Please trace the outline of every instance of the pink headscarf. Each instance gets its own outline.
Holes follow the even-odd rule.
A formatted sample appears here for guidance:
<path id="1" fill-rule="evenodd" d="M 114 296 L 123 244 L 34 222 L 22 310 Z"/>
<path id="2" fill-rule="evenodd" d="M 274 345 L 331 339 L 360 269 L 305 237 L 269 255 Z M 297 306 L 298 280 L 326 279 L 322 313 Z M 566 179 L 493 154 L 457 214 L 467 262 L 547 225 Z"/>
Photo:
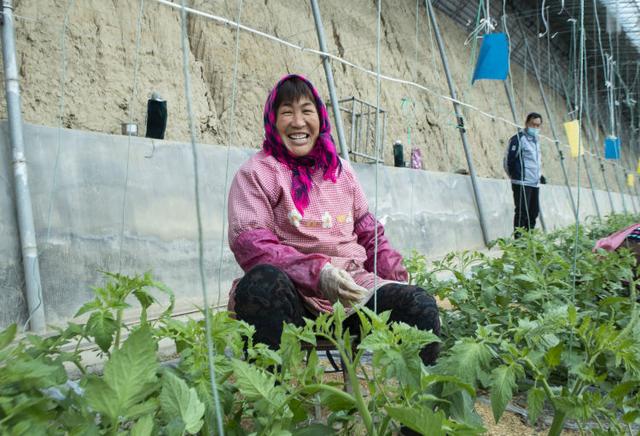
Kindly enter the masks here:
<path id="1" fill-rule="evenodd" d="M 335 183 L 338 173 L 341 169 L 341 165 L 331 133 L 331 129 L 327 110 L 320 96 L 315 88 L 305 77 L 295 74 L 290 74 L 280 79 L 268 96 L 264 110 L 264 118 L 265 138 L 263 142 L 263 150 L 280 162 L 292 170 L 292 181 L 291 196 L 298 211 L 304 216 L 304 209 L 309 205 L 309 193 L 312 183 L 311 179 L 313 172 L 317 169 L 323 170 L 323 178 Z M 276 124 L 277 114 L 274 106 L 280 86 L 286 81 L 292 79 L 300 79 L 307 85 L 314 97 L 320 123 L 319 135 L 313 148 L 308 155 L 301 157 L 293 157 L 286 148 L 277 130 Z"/>

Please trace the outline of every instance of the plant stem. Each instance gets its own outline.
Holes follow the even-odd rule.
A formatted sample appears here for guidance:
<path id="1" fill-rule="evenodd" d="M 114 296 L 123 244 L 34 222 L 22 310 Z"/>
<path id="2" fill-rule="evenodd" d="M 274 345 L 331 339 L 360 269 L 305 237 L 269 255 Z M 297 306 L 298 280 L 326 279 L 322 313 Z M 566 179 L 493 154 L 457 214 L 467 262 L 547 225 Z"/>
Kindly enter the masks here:
<path id="1" fill-rule="evenodd" d="M 352 366 L 347 364 L 347 371 L 353 392 L 356 403 L 361 414 L 365 425 L 367 429 L 367 434 L 374 436 L 377 434 L 373 426 L 372 418 L 370 414 L 361 392 L 359 381 L 355 372 Z"/>
<path id="2" fill-rule="evenodd" d="M 117 327 L 114 345 L 114 349 L 119 349 L 120 340 L 120 336 L 122 327 L 122 319 L 123 309 L 118 309 L 117 314 L 116 323 Z"/>
<path id="3" fill-rule="evenodd" d="M 81 363 L 76 360 L 72 360 L 72 362 L 80 371 L 83 375 L 86 375 L 86 371 L 82 365 L 81 364 Z"/>
<path id="4" fill-rule="evenodd" d="M 579 395 L 582 388 L 584 384 L 582 380 L 577 380 L 573 390 L 572 390 L 571 394 L 572 396 L 576 396 Z"/>
<path id="5" fill-rule="evenodd" d="M 387 429 L 388 426 L 391 419 L 390 416 L 386 415 L 383 419 L 381 424 L 379 428 L 379 433 L 380 435 L 384 435 L 386 433 Z"/>
<path id="6" fill-rule="evenodd" d="M 362 395 L 358 378 L 355 372 L 353 362 L 350 361 L 345 350 L 343 341 L 338 342 L 331 336 L 325 334 L 321 334 L 318 336 L 323 336 L 333 344 L 339 352 L 343 360 L 343 365 L 346 365 L 347 372 L 353 393 L 353 398 L 361 415 L 366 428 L 367 428 L 367 434 L 374 436 L 378 433 L 374 430 L 372 418 Z"/>
<path id="7" fill-rule="evenodd" d="M 547 381 L 537 369 L 533 363 L 527 357 L 522 360 L 525 361 L 533 371 L 537 374 L 537 378 L 540 382 L 545 393 L 552 405 L 554 410 L 554 416 L 551 427 L 548 434 L 550 436 L 559 436 L 562 430 L 564 425 L 564 421 L 566 417 L 566 413 L 559 410 L 558 409 L 554 401 L 555 397 Z"/>
<path id="8" fill-rule="evenodd" d="M 82 339 L 86 339 L 86 337 L 85 336 L 81 336 L 77 341 L 75 348 L 73 353 L 76 354 L 78 353 L 80 345 Z"/>
<path id="9" fill-rule="evenodd" d="M 597 414 L 594 414 L 594 418 L 596 422 L 601 430 L 611 430 L 611 427 L 607 428 L 606 429 L 602 422 L 598 417 Z M 610 418 L 610 420 L 613 425 L 613 422 Z"/>
<path id="10" fill-rule="evenodd" d="M 555 409 L 555 412 L 551 427 L 549 430 L 548 436 L 559 436 L 564 426 L 564 421 L 566 417 L 566 413 Z"/>

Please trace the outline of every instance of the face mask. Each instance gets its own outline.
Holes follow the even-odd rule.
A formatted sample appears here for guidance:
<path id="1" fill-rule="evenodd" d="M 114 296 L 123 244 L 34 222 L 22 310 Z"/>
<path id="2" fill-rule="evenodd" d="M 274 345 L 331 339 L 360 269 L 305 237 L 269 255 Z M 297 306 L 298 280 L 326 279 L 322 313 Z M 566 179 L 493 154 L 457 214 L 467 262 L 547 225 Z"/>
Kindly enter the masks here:
<path id="1" fill-rule="evenodd" d="M 527 133 L 532 136 L 536 138 L 538 137 L 540 130 L 539 128 L 534 128 L 528 127 L 527 129 Z"/>

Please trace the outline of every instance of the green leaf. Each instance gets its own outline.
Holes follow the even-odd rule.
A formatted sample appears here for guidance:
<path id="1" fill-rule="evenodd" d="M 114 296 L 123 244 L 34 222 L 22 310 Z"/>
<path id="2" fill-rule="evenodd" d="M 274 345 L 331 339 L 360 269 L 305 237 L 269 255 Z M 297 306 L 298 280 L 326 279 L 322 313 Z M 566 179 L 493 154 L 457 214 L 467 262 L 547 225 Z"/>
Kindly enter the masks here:
<path id="1" fill-rule="evenodd" d="M 100 348 L 103 352 L 108 352 L 113 340 L 113 336 L 119 327 L 110 312 L 106 311 L 99 311 L 92 313 L 86 325 L 86 329 L 87 335 L 93 337 Z"/>
<path id="2" fill-rule="evenodd" d="M 232 364 L 236 378 L 236 386 L 245 397 L 250 401 L 256 401 L 262 399 L 272 400 L 272 395 L 275 384 L 275 378 L 261 371 L 255 367 L 241 360 L 233 359 Z"/>
<path id="3" fill-rule="evenodd" d="M 258 343 L 252 348 L 248 349 L 249 358 L 253 364 L 264 368 L 275 365 L 283 365 L 283 358 L 275 351 L 271 349 L 264 344 Z M 300 363 L 298 362 L 294 362 L 288 361 L 287 364 Z M 287 351 L 299 351 L 290 349 Z M 294 342 L 299 345 L 299 342 Z"/>
<path id="4" fill-rule="evenodd" d="M 346 413 L 357 407 L 356 401 L 351 394 L 333 386 L 324 384 L 315 384 L 306 386 L 302 390 L 306 393 L 312 395 L 316 394 L 320 391 L 320 398 L 323 405 L 324 405 L 333 411 L 342 411 Z"/>
<path id="5" fill-rule="evenodd" d="M 103 379 L 93 380 L 88 384 L 85 395 L 90 406 L 106 414 L 114 420 L 121 416 L 128 416 L 128 414 L 135 405 L 141 402 L 157 388 L 157 382 L 156 371 L 158 367 L 156 355 L 156 342 L 149 330 L 145 328 L 140 328 L 132 333 L 123 344 L 122 348 L 114 351 L 109 361 L 105 364 L 104 375 Z"/>
<path id="6" fill-rule="evenodd" d="M 135 425 L 131 429 L 130 436 L 151 436 L 153 431 L 154 424 L 152 415 L 145 415 L 137 421 Z"/>
<path id="7" fill-rule="evenodd" d="M 290 431 L 282 429 L 273 429 L 267 433 L 265 434 L 268 436 L 291 436 L 292 434 Z"/>
<path id="8" fill-rule="evenodd" d="M 640 384 L 640 380 L 630 380 L 618 384 L 610 391 L 609 396 L 620 403 L 628 393 L 636 389 Z"/>
<path id="9" fill-rule="evenodd" d="M 175 418 L 168 423 L 163 429 L 163 433 L 167 436 L 183 436 L 185 432 L 184 424 L 179 418 Z"/>
<path id="10" fill-rule="evenodd" d="M 169 297 L 169 304 L 165 310 L 161 313 L 160 317 L 163 318 L 173 313 L 173 309 L 175 305 L 175 296 L 172 290 L 160 282 L 153 282 L 153 285 L 156 289 L 165 294 Z M 234 319 L 232 320 L 239 323 L 241 322 Z"/>
<path id="11" fill-rule="evenodd" d="M 205 405 L 200 400 L 194 388 L 189 388 L 185 382 L 170 371 L 166 371 L 163 375 L 162 380 L 162 391 L 159 398 L 161 408 L 168 421 L 178 417 L 183 421 L 185 430 L 189 433 L 193 434 L 197 433 L 203 425 L 203 417 L 205 410 Z"/>
<path id="12" fill-rule="evenodd" d="M 387 330 L 379 330 L 375 329 L 368 336 L 364 337 L 358 345 L 358 349 L 362 349 L 370 352 L 381 351 L 387 350 L 393 342 L 393 336 L 391 331 Z"/>
<path id="13" fill-rule="evenodd" d="M 610 296 L 612 297 L 607 297 L 603 299 L 598 303 L 600 307 L 604 307 L 621 303 L 627 302 L 628 298 L 624 297 Z"/>
<path id="14" fill-rule="evenodd" d="M 25 420 L 18 423 L 11 429 L 11 433 L 6 433 L 14 436 L 47 436 L 47 424 L 40 422 L 34 422 Z"/>
<path id="15" fill-rule="evenodd" d="M 365 312 L 359 308 L 356 308 L 356 313 L 360 320 L 360 335 L 361 337 L 365 337 L 371 332 L 372 326 L 371 322 Z"/>
<path id="16" fill-rule="evenodd" d="M 539 285 L 538 281 L 534 278 L 524 274 L 520 274 L 512 277 L 511 279 L 519 286 L 524 289 L 534 289 Z"/>
<path id="17" fill-rule="evenodd" d="M 336 338 L 342 337 L 343 333 L 343 323 L 346 316 L 345 310 L 343 305 L 338 301 L 333 305 L 333 313 L 331 317 L 333 319 L 334 333 Z"/>
<path id="18" fill-rule="evenodd" d="M 118 419 L 120 415 L 121 405 L 117 394 L 103 379 L 96 377 L 91 377 L 87 379 L 84 396 L 89 406 L 94 410 L 104 416 L 114 420 Z"/>
<path id="19" fill-rule="evenodd" d="M 491 401 L 492 409 L 495 421 L 497 423 L 502 415 L 508 403 L 511 399 L 513 395 L 513 391 L 516 386 L 516 379 L 515 366 L 513 365 L 508 366 L 502 365 L 493 370 L 491 374 Z"/>
<path id="20" fill-rule="evenodd" d="M 636 409 L 637 410 L 633 410 L 626 413 L 622 416 L 623 421 L 627 424 L 631 424 L 633 423 L 640 418 L 640 410 Z"/>
<path id="21" fill-rule="evenodd" d="M 305 427 L 299 428 L 294 430 L 292 434 L 294 436 L 318 436 L 333 435 L 335 434 L 335 430 L 328 426 L 323 424 L 316 423 Z"/>
<path id="22" fill-rule="evenodd" d="M 460 389 L 464 390 L 474 399 L 476 395 L 475 389 L 469 384 L 463 382 L 458 378 L 454 376 L 435 374 L 423 375 L 421 381 L 422 390 L 424 390 L 429 386 L 434 383 L 449 383 L 453 385 L 460 390 Z"/>
<path id="23" fill-rule="evenodd" d="M 156 301 L 154 297 L 150 295 L 147 291 L 140 289 L 135 291 L 134 290 L 133 294 L 137 299 L 142 307 L 146 309 L 149 307 Z"/>
<path id="24" fill-rule="evenodd" d="M 487 380 L 487 374 L 484 368 L 488 368 L 491 360 L 491 353 L 489 348 L 486 344 L 478 342 L 469 338 L 465 338 L 456 344 L 449 350 L 449 355 L 439 361 L 438 366 L 443 373 L 456 376 L 466 383 L 471 385 L 475 388 L 479 380 L 483 383 Z"/>
<path id="25" fill-rule="evenodd" d="M 7 346 L 12 342 L 15 337 L 17 330 L 17 324 L 13 323 L 0 333 L 0 350 L 4 349 Z"/>
<path id="26" fill-rule="evenodd" d="M 440 411 L 435 413 L 428 408 L 421 408 L 419 411 L 412 407 L 400 407 L 386 406 L 385 409 L 390 417 L 405 426 L 421 434 L 430 436 L 445 435 L 445 431 L 443 430 L 444 414 Z"/>
<path id="27" fill-rule="evenodd" d="M 133 420 L 145 415 L 149 414 L 153 414 L 157 411 L 158 407 L 158 402 L 157 398 L 151 398 L 143 402 L 136 404 L 127 410 L 127 417 Z"/>
<path id="28" fill-rule="evenodd" d="M 68 339 L 74 338 L 74 337 L 82 335 L 84 332 L 84 327 L 82 324 L 78 324 L 70 322 L 69 322 L 66 327 L 61 333 L 63 338 Z"/>
<path id="29" fill-rule="evenodd" d="M 347 394 L 349 396 L 340 395 L 328 390 L 323 390 L 320 394 L 320 400 L 323 405 L 333 412 L 340 411 L 338 410 L 351 411 L 357 407 L 356 402 L 351 396 Z"/>
<path id="30" fill-rule="evenodd" d="M 96 299 L 93 300 L 86 303 L 78 310 L 74 316 L 74 318 L 78 317 L 88 312 L 99 309 L 102 307 L 100 300 Z"/>
<path id="31" fill-rule="evenodd" d="M 63 365 L 59 362 L 51 362 L 43 356 L 33 359 L 25 354 L 18 359 L 11 362 L 12 363 L 1 370 L 3 384 L 19 383 L 23 389 L 34 388 L 45 388 L 60 384 L 65 382 L 67 377 Z"/>
<path id="32" fill-rule="evenodd" d="M 530 424 L 534 426 L 543 409 L 544 402 L 545 398 L 545 392 L 541 388 L 533 387 L 528 391 L 527 396 L 527 408 L 529 420 Z"/>
<path id="33" fill-rule="evenodd" d="M 562 341 L 548 350 L 544 357 L 545 361 L 550 368 L 554 368 L 561 363 L 561 357 L 564 346 Z"/>
<path id="34" fill-rule="evenodd" d="M 157 346 L 156 340 L 148 329 L 142 328 L 132 332 L 124 343 L 121 349 L 114 351 L 112 356 L 105 366 L 104 379 L 118 394 L 122 399 L 134 400 L 144 391 L 143 386 L 156 381 L 156 372 L 158 365 L 156 354 Z"/>

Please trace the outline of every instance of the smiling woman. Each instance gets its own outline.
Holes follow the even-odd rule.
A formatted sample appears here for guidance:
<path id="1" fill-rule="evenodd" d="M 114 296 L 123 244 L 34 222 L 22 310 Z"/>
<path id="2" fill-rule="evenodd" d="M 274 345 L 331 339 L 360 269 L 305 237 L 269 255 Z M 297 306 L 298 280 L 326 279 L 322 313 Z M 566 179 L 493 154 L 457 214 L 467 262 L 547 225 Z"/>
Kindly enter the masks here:
<path id="1" fill-rule="evenodd" d="M 286 80 L 280 88 L 275 103 L 277 111 L 276 129 L 282 139 L 287 150 L 295 157 L 302 157 L 307 155 L 313 148 L 319 133 L 320 122 L 318 112 L 314 100 L 313 94 L 303 81 L 297 80 Z"/>
<path id="2" fill-rule="evenodd" d="M 229 309 L 256 328 L 255 340 L 276 348 L 279 344 L 284 322 L 303 326 L 305 318 L 314 318 L 323 312 L 332 312 L 334 303 L 339 301 L 353 313 L 352 306 L 360 304 L 379 311 L 391 311 L 390 321 L 401 321 L 424 330 L 432 330 L 437 334 L 440 328 L 438 310 L 434 299 L 421 288 L 407 285 L 407 274 L 400 254 L 392 248 L 384 234 L 383 226 L 369 213 L 366 199 L 351 167 L 337 155 L 325 106 L 312 84 L 301 75 L 288 75 L 279 81 L 269 95 L 264 110 L 265 137 L 262 149 L 241 166 L 234 179 L 229 194 L 229 245 L 244 273 L 244 277 L 234 282 L 229 299 Z M 426 364 L 436 360 L 438 344 L 432 343 L 423 350 L 422 357 Z M 350 316 L 346 322 L 354 335 L 359 328 L 359 317 Z"/>

